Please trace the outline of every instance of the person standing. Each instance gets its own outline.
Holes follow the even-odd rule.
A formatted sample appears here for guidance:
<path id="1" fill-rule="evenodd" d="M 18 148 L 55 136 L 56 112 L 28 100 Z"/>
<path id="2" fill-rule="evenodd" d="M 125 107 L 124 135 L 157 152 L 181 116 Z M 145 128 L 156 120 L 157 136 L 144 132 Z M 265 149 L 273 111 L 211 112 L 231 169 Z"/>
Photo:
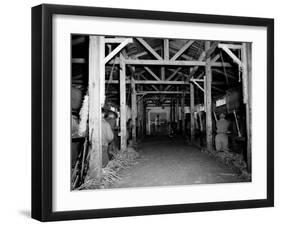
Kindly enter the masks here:
<path id="1" fill-rule="evenodd" d="M 111 160 L 113 157 L 117 152 L 117 142 L 116 144 L 118 137 L 118 132 L 116 122 L 117 114 L 115 112 L 111 111 L 110 110 L 107 114 L 107 116 L 105 118 L 106 121 L 110 124 L 112 132 L 113 132 L 113 139 L 109 144 L 108 149 L 109 159 Z"/>
<path id="2" fill-rule="evenodd" d="M 111 128 L 110 124 L 105 120 L 105 108 L 102 108 L 102 113 L 101 126 L 102 144 L 102 167 L 105 167 L 109 161 L 108 148 L 109 143 L 113 141 L 114 137 L 114 135 Z"/>
<path id="3" fill-rule="evenodd" d="M 216 150 L 219 151 L 228 151 L 228 135 L 226 135 L 230 132 L 228 130 L 229 124 L 230 124 L 228 120 L 225 119 L 225 114 L 223 113 L 221 113 L 219 117 L 220 117 L 216 124 L 217 130 L 217 134 L 215 138 L 215 142 Z"/>

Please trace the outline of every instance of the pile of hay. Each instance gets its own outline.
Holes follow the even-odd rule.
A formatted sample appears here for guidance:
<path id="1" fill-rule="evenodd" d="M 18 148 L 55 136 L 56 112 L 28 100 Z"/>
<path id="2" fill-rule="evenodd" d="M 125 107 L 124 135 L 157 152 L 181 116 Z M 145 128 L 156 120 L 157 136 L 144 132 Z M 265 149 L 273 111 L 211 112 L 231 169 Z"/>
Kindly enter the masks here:
<path id="1" fill-rule="evenodd" d="M 251 179 L 251 174 L 247 172 L 247 165 L 243 158 L 244 157 L 240 154 L 235 153 L 227 151 L 218 151 L 220 152 L 214 151 L 209 151 L 206 149 L 202 149 L 202 151 L 206 152 L 210 155 L 213 156 L 223 163 L 232 167 L 236 170 L 238 171 L 240 176 L 247 181 L 250 181 Z"/>
<path id="2" fill-rule="evenodd" d="M 137 163 L 136 160 L 139 156 L 139 153 L 132 147 L 128 147 L 126 151 L 121 151 L 114 155 L 113 159 L 108 163 L 106 167 L 102 169 L 102 178 L 101 182 L 96 181 L 98 180 L 92 179 L 88 179 L 86 178 L 84 183 L 78 188 L 78 190 L 91 189 L 103 188 L 107 188 L 113 183 L 121 179 L 118 173 L 121 169 L 125 169 L 128 168 Z"/>

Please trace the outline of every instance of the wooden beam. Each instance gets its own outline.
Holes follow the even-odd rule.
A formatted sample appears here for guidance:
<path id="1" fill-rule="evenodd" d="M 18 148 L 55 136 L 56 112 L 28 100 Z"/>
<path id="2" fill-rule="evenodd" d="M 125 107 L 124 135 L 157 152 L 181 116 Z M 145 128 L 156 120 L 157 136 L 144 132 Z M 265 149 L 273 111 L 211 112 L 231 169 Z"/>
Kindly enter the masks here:
<path id="1" fill-rule="evenodd" d="M 205 66 L 205 62 L 201 61 L 179 61 L 161 60 L 152 60 L 134 59 L 129 59 L 125 61 L 126 64 L 139 65 L 160 65 L 166 66 L 164 65 L 173 66 L 197 66 L 195 65 L 201 66 Z"/>
<path id="2" fill-rule="evenodd" d="M 218 47 L 219 43 L 220 42 L 217 41 L 213 42 L 209 49 L 205 52 L 205 56 L 203 60 L 205 61 L 206 59 L 211 57 L 211 55 L 217 47 Z"/>
<path id="3" fill-rule="evenodd" d="M 209 47 L 209 48 L 202 52 L 201 55 L 200 55 L 198 60 L 200 61 L 204 60 L 207 55 L 207 53 L 209 57 L 215 49 L 216 48 L 214 48 L 210 46 Z M 195 74 L 199 68 L 197 65 L 196 67 L 194 67 L 192 71 L 191 71 L 188 79 L 192 78 Z M 210 66 L 215 66 L 216 62 L 210 62 L 208 63 L 212 65 Z M 216 46 L 214 47 L 218 46 L 218 44 L 216 41 L 214 44 L 213 42 L 213 46 Z M 221 66 L 222 64 L 225 68 L 225 63 L 221 63 Z"/>
<path id="4" fill-rule="evenodd" d="M 160 81 L 159 77 L 149 68 L 148 67 L 144 67 L 145 70 L 157 80 Z"/>
<path id="5" fill-rule="evenodd" d="M 177 95 L 176 102 L 176 117 L 177 127 L 177 131 L 179 131 L 180 127 L 179 112 L 179 98 Z"/>
<path id="6" fill-rule="evenodd" d="M 181 81 L 161 81 L 163 80 L 158 81 L 152 80 L 153 81 L 145 80 L 146 81 L 141 80 L 139 81 L 135 81 L 137 85 L 138 84 L 156 84 L 160 85 L 158 84 L 169 85 L 184 85 L 189 84 L 189 82 Z"/>
<path id="7" fill-rule="evenodd" d="M 163 60 L 161 56 L 146 42 L 143 38 L 135 38 L 152 54 L 156 59 L 161 60 Z"/>
<path id="8" fill-rule="evenodd" d="M 169 39 L 164 39 L 164 60 L 169 60 Z"/>
<path id="9" fill-rule="evenodd" d="M 99 181 L 101 180 L 102 172 L 102 161 L 101 124 L 101 101 L 102 97 L 100 92 L 102 88 L 101 85 L 101 81 L 102 77 L 99 75 L 104 74 L 104 66 L 103 62 L 104 56 L 104 36 L 90 36 L 89 39 L 89 93 L 89 133 L 90 151 L 89 149 L 90 155 L 88 175 L 89 177 Z"/>
<path id="10" fill-rule="evenodd" d="M 151 86 L 154 90 L 159 91 L 159 90 L 155 85 L 151 85 Z"/>
<path id="11" fill-rule="evenodd" d="M 206 75 L 206 85 L 205 90 L 206 102 L 205 107 L 206 105 L 206 133 L 207 149 L 211 151 L 212 149 L 213 151 L 213 146 L 212 121 L 212 93 L 211 89 L 212 85 L 212 74 L 210 58 L 207 58 L 206 61 L 205 73 Z M 210 41 L 206 41 L 205 44 L 205 50 L 208 50 L 210 47 Z"/>
<path id="12" fill-rule="evenodd" d="M 168 39 L 164 39 L 163 48 L 163 59 L 165 60 L 169 60 L 169 41 Z M 166 75 L 165 74 L 165 68 L 163 65 L 160 70 L 161 70 L 161 80 L 165 80 Z M 160 86 L 160 90 L 163 90 L 163 86 L 161 84 Z"/>
<path id="13" fill-rule="evenodd" d="M 205 66 L 206 64 L 207 63 L 201 60 L 180 61 L 162 60 L 157 60 L 139 59 L 125 59 L 125 64 L 138 65 L 146 65 L 146 66 L 150 65 L 177 66 Z M 211 62 L 211 66 L 218 67 L 232 67 L 232 65 L 228 63 L 224 62 Z M 121 61 L 117 59 L 113 61 L 108 62 L 110 63 L 108 64 L 119 64 L 120 62 Z"/>
<path id="14" fill-rule="evenodd" d="M 219 47 L 225 47 L 231 49 L 242 49 L 242 45 L 240 44 L 227 44 L 221 43 L 220 42 Z"/>
<path id="15" fill-rule="evenodd" d="M 131 102 L 132 118 L 132 138 L 133 144 L 136 144 L 136 126 L 137 110 L 136 93 L 136 91 L 134 79 L 132 79 L 131 86 Z"/>
<path id="16" fill-rule="evenodd" d="M 138 53 L 134 55 L 131 55 L 130 58 L 135 59 L 139 58 L 139 57 L 148 55 L 147 51 L 143 51 L 143 52 Z M 157 51 L 161 49 L 161 46 L 154 48 L 154 51 Z"/>
<path id="17" fill-rule="evenodd" d="M 129 43 L 133 40 L 129 38 L 126 39 L 121 43 L 111 52 L 106 56 L 104 60 L 104 64 L 105 64 L 109 61 L 119 52 Z"/>
<path id="18" fill-rule="evenodd" d="M 182 92 L 182 97 L 181 102 L 182 100 L 181 105 L 181 113 L 182 129 L 182 135 L 185 136 L 185 91 Z"/>
<path id="19" fill-rule="evenodd" d="M 137 95 L 150 94 L 182 94 L 182 91 L 141 91 L 137 92 Z"/>
<path id="20" fill-rule="evenodd" d="M 105 38 L 105 43 L 121 43 L 128 40 L 131 44 L 133 41 L 133 39 L 131 38 Z"/>
<path id="21" fill-rule="evenodd" d="M 220 54 L 219 54 L 215 55 L 215 56 L 211 61 L 211 62 L 215 62 L 220 58 Z"/>
<path id="22" fill-rule="evenodd" d="M 193 58 L 185 54 L 182 54 L 181 57 L 186 60 L 193 60 Z M 170 45 L 170 52 L 174 53 L 174 54 L 178 52 L 178 51 L 172 48 L 171 47 Z"/>
<path id="23" fill-rule="evenodd" d="M 193 82 L 201 91 L 205 92 L 204 88 L 200 87 L 202 86 L 198 84 L 196 80 L 193 80 Z"/>
<path id="24" fill-rule="evenodd" d="M 252 75 L 252 57 L 251 53 L 252 51 L 251 47 L 251 43 L 243 43 L 242 46 L 242 50 L 241 54 L 242 60 L 243 66 L 244 64 L 242 75 L 243 95 L 243 102 L 245 103 L 246 107 L 246 122 L 247 142 L 247 168 L 250 173 L 252 170 L 252 147 L 251 143 L 252 135 L 252 116 L 251 118 L 252 112 L 252 101 L 251 97 L 252 89 L 251 85 Z"/>
<path id="25" fill-rule="evenodd" d="M 127 148 L 127 127 L 126 125 L 127 121 L 126 114 L 126 66 L 124 62 L 124 58 L 122 54 L 120 54 L 120 96 L 120 110 L 121 118 L 120 116 L 121 140 L 121 151 L 125 151 Z"/>
<path id="26" fill-rule="evenodd" d="M 244 65 L 243 64 L 239 58 L 229 49 L 225 46 L 220 46 L 220 48 L 221 48 L 231 57 L 233 61 L 237 63 L 242 69 Z"/>
<path id="27" fill-rule="evenodd" d="M 135 80 L 135 84 L 146 84 L 161 85 L 186 85 L 190 83 L 191 82 L 185 81 L 166 81 L 158 80 L 160 81 L 154 80 Z M 110 80 L 112 81 L 107 80 L 104 82 L 112 84 L 119 84 L 119 81 L 117 80 Z M 212 82 L 213 85 L 223 85 L 226 83 L 222 82 Z M 126 84 L 130 84 L 131 82 L 131 80 L 126 80 Z"/>
<path id="28" fill-rule="evenodd" d="M 186 42 L 184 46 L 170 59 L 173 61 L 174 61 L 182 55 L 182 54 L 195 42 L 191 40 L 191 41 Z"/>
<path id="29" fill-rule="evenodd" d="M 169 69 L 173 71 L 173 73 L 165 80 L 170 81 L 176 74 L 177 76 L 177 73 L 183 68 L 180 67 L 174 70 L 172 69 Z"/>
<path id="30" fill-rule="evenodd" d="M 195 121 L 194 114 L 195 110 L 194 105 L 194 86 L 191 82 L 190 85 L 190 135 L 191 133 L 190 139 L 191 143 L 194 143 L 195 129 Z"/>

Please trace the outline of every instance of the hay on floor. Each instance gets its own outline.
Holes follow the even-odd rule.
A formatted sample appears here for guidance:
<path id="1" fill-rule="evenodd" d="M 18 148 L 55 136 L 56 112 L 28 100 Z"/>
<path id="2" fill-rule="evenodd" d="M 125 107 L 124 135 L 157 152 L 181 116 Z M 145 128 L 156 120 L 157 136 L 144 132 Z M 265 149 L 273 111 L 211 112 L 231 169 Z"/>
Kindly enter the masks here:
<path id="1" fill-rule="evenodd" d="M 108 163 L 106 167 L 102 169 L 102 177 L 101 182 L 98 181 L 94 179 L 88 179 L 86 178 L 84 183 L 78 188 L 76 189 L 79 190 L 92 189 L 107 188 L 113 183 L 119 180 L 121 180 L 121 178 L 118 174 L 118 173 L 121 169 L 125 169 L 130 167 L 135 164 L 136 164 L 136 160 L 139 156 L 139 153 L 132 147 L 128 147 L 126 151 L 121 152 L 121 151 L 114 155 L 113 159 Z"/>

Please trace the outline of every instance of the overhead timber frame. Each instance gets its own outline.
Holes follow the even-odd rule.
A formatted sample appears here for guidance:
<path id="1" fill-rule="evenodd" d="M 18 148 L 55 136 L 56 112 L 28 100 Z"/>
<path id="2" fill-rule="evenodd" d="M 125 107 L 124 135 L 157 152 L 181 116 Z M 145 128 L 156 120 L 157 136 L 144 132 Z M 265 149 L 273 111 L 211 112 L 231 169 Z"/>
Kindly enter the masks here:
<path id="1" fill-rule="evenodd" d="M 215 83 L 212 82 L 212 67 L 231 67 L 231 64 L 224 62 L 218 62 L 219 56 L 215 56 L 212 60 L 211 55 L 220 43 L 215 42 L 211 45 L 210 41 L 205 41 L 205 49 L 200 56 L 198 60 L 191 60 L 186 57 L 186 60 L 177 60 L 192 45 L 193 41 L 187 41 L 171 58 L 168 52 L 174 52 L 169 49 L 169 39 L 163 39 L 163 54 L 161 55 L 147 43 L 144 39 L 140 38 L 135 39 L 145 48 L 146 52 L 141 54 L 150 54 L 154 59 L 138 59 L 139 54 L 133 58 L 128 57 L 123 48 L 134 39 L 130 38 L 106 38 L 102 36 L 90 36 L 89 43 L 89 136 L 91 147 L 90 167 L 92 174 L 95 178 L 101 178 L 101 158 L 102 154 L 101 133 L 101 106 L 103 105 L 105 97 L 105 83 L 112 83 L 119 84 L 120 108 L 121 150 L 125 151 L 127 148 L 126 131 L 126 84 L 130 84 L 131 94 L 132 118 L 132 134 L 133 142 L 136 142 L 136 125 L 141 123 L 135 121 L 137 117 L 142 120 L 143 125 L 145 125 L 146 109 L 143 103 L 144 96 L 150 94 L 172 94 L 181 95 L 182 114 L 184 111 L 185 99 L 188 93 L 190 100 L 191 140 L 193 140 L 195 123 L 194 114 L 194 85 L 198 85 L 203 75 L 204 89 L 200 86 L 204 91 L 204 100 L 206 115 L 206 132 L 207 148 L 212 150 L 213 144 L 212 121 L 212 87 Z M 247 70 L 243 70 L 244 75 L 243 80 L 245 95 L 249 90 L 249 73 L 251 73 L 249 62 L 250 55 L 247 50 L 247 45 L 242 55 L 242 64 L 247 66 Z M 119 80 L 105 80 L 105 65 L 114 65 L 119 64 Z M 120 44 L 105 57 L 105 43 L 118 43 Z M 149 74 L 153 79 L 149 79 L 141 73 L 135 73 L 134 67 L 138 65 L 143 66 L 145 72 Z M 161 74 L 157 75 L 149 68 L 154 65 L 161 67 Z M 250 121 L 250 105 L 248 96 L 246 100 L 247 112 L 247 120 Z M 153 87 L 153 91 L 149 90 L 137 89 L 136 85 L 140 86 L 147 85 Z M 200 67 L 204 67 L 206 71 L 195 78 L 196 73 Z M 250 147 L 250 128 L 247 128 L 248 135 L 248 150 Z M 170 90 L 174 85 L 182 86 L 181 90 Z M 171 73 L 168 75 L 165 74 L 165 66 Z M 168 68 L 168 66 L 177 66 L 178 68 L 174 69 Z M 126 73 L 126 64 L 130 70 Z M 130 79 L 127 78 L 126 74 L 130 74 Z M 248 157 L 250 160 L 250 151 L 248 151 Z M 160 84 L 160 88 L 154 87 Z M 168 86 L 164 89 L 162 85 Z M 177 100 L 176 104 L 178 107 L 179 103 Z M 142 112 L 137 111 L 138 107 Z M 143 114 L 141 118 L 138 114 Z M 79 59 L 73 59 L 74 62 Z M 184 121 L 184 116 L 181 120 Z"/>

